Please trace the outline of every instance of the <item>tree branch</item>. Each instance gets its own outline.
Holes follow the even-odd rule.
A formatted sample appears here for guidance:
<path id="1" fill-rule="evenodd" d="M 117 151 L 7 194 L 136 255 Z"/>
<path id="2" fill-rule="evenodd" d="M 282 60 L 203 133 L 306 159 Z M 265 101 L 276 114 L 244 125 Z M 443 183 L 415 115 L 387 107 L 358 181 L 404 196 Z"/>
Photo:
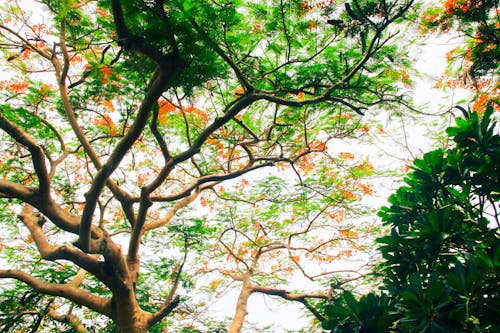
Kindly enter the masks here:
<path id="1" fill-rule="evenodd" d="M 39 186 L 38 190 L 39 194 L 42 198 L 50 198 L 50 182 L 46 165 L 45 156 L 42 148 L 38 142 L 26 132 L 6 118 L 3 114 L 0 113 L 0 127 L 19 143 L 27 148 L 31 155 L 35 171 L 39 182 Z"/>
<path id="2" fill-rule="evenodd" d="M 23 282 L 27 284 L 37 292 L 49 295 L 63 297 L 75 303 L 86 307 L 92 310 L 107 316 L 110 317 L 111 315 L 110 301 L 109 300 L 80 289 L 70 286 L 61 284 L 49 283 L 44 282 L 23 271 L 8 269 L 0 269 L 0 278 L 12 278 Z"/>
<path id="3" fill-rule="evenodd" d="M 282 298 L 286 300 L 299 302 L 303 304 L 320 322 L 326 320 L 322 314 L 309 304 L 308 299 L 316 299 L 331 300 L 331 293 L 309 293 L 295 294 L 287 291 L 283 289 L 278 289 L 256 285 L 252 285 L 252 291 L 264 294 L 271 296 L 277 296 Z"/>
<path id="4" fill-rule="evenodd" d="M 100 262 L 95 258 L 76 249 L 66 245 L 59 246 L 51 245 L 48 241 L 43 231 L 42 227 L 44 223 L 44 218 L 40 215 L 34 212 L 33 207 L 27 204 L 26 204 L 18 216 L 20 219 L 28 229 L 36 245 L 41 257 L 47 260 L 54 261 L 60 259 L 69 260 L 100 278 L 104 278 L 104 276 Z M 78 281 L 76 281 L 71 284 L 73 285 Z"/>
<path id="5" fill-rule="evenodd" d="M 129 130 L 118 143 L 106 162 L 97 173 L 94 179 L 94 182 L 85 196 L 87 201 L 82 215 L 80 233 L 78 245 L 83 251 L 90 251 L 90 233 L 93 213 L 94 213 L 99 196 L 110 175 L 117 167 L 125 155 L 138 138 L 144 129 L 151 110 L 155 106 L 158 99 L 164 90 L 174 78 L 179 68 L 177 68 L 168 73 L 158 73 L 154 75 L 150 84 L 147 92 L 140 106 L 136 117 Z"/>
<path id="6" fill-rule="evenodd" d="M 149 194 L 144 186 L 141 190 L 141 201 L 140 201 L 138 217 L 137 216 L 136 222 L 133 226 L 131 235 L 129 241 L 129 248 L 127 256 L 127 262 L 130 271 L 131 266 L 133 268 L 131 271 L 133 277 L 134 283 L 137 279 L 139 272 L 139 253 L 140 241 L 142 237 L 144 231 L 143 227 L 147 216 L 147 212 L 152 203 L 149 197 Z"/>
<path id="7" fill-rule="evenodd" d="M 99 157 L 96 153 L 79 125 L 72 105 L 69 98 L 67 88 L 65 82 L 66 74 L 69 68 L 69 55 L 66 47 L 65 30 L 62 26 L 66 27 L 64 21 L 62 24 L 60 37 L 61 51 L 63 53 L 64 65 L 62 66 L 59 60 L 55 57 L 46 57 L 52 64 L 55 70 L 56 79 L 57 79 L 60 98 L 67 118 L 75 135 L 82 146 L 85 152 L 90 158 L 97 170 L 101 169 L 102 165 Z M 108 179 L 106 183 L 108 187 L 115 196 L 120 202 L 124 210 L 126 216 L 133 225 L 134 221 L 135 221 L 132 207 L 130 202 L 128 193 L 119 188 L 115 183 Z"/>
<path id="8" fill-rule="evenodd" d="M 76 315 L 69 313 L 63 315 L 58 313 L 53 309 L 51 309 L 53 308 L 49 309 L 48 314 L 51 318 L 59 322 L 64 323 L 69 325 L 78 333 L 89 333 L 89 332 L 83 325 L 81 321 Z"/>
<path id="9" fill-rule="evenodd" d="M 184 253 L 182 261 L 176 270 L 174 269 L 173 275 L 175 275 L 175 280 L 171 289 L 168 295 L 161 308 L 158 312 L 154 314 L 150 321 L 150 326 L 151 326 L 160 321 L 175 309 L 180 302 L 180 298 L 176 293 L 181 280 L 181 274 L 185 264 L 187 260 L 188 250 L 188 235 L 183 235 L 185 236 L 184 243 Z"/>
<path id="10" fill-rule="evenodd" d="M 217 43 L 210 38 L 204 30 L 200 27 L 196 21 L 189 17 L 187 18 L 204 41 L 229 65 L 234 72 L 239 82 L 245 91 L 252 91 L 253 88 L 237 65 L 230 57 L 230 56 L 225 53 Z"/>
<path id="11" fill-rule="evenodd" d="M 181 200 L 175 203 L 173 207 L 169 210 L 167 214 L 163 217 L 147 224 L 143 227 L 145 232 L 151 230 L 156 229 L 165 225 L 169 223 L 170 221 L 181 208 L 185 207 L 194 201 L 198 196 L 201 190 L 195 190 L 189 195 L 185 197 Z"/>
<path id="12" fill-rule="evenodd" d="M 123 6 L 120 0 L 111 0 L 112 12 L 116 31 L 119 39 L 118 44 L 126 49 L 140 52 L 155 62 L 162 71 L 167 72 L 173 69 L 179 70 L 184 65 L 178 55 L 177 44 L 172 32 L 167 29 L 167 35 L 169 42 L 172 46 L 173 54 L 169 55 L 164 54 L 161 50 L 150 46 L 143 37 L 132 34 L 127 27 L 122 7 Z"/>

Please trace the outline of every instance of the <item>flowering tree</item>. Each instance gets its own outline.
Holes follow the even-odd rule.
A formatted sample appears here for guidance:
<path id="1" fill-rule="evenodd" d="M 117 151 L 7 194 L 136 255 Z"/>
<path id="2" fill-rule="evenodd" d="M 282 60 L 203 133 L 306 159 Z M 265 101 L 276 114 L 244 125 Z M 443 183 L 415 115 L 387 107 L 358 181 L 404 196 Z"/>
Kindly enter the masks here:
<path id="1" fill-rule="evenodd" d="M 330 154 L 329 147 L 348 138 L 361 138 L 369 129 L 360 119 L 369 110 L 407 106 L 408 102 L 399 88 L 409 82 L 404 48 L 393 43 L 398 32 L 391 28 L 404 20 L 414 1 L 355 1 L 351 4 L 338 1 L 299 1 L 245 2 L 134 0 L 88 1 L 18 0 L 1 6 L 0 37 L 7 77 L 1 84 L 1 169 L 0 190 L 3 237 L 0 241 L 2 290 L 3 330 L 49 330 L 62 325 L 84 333 L 89 325 L 121 332 L 146 332 L 174 326 L 178 331 L 217 330 L 213 322 L 195 323 L 188 314 L 201 306 L 194 297 L 199 291 L 215 292 L 228 281 L 240 282 L 241 291 L 229 331 L 239 332 L 244 321 L 249 295 L 258 292 L 300 302 L 321 320 L 310 301 L 329 299 L 329 291 L 293 292 L 287 285 L 295 271 L 315 281 L 336 272 L 334 260 L 351 256 L 359 249 L 357 240 L 374 229 L 369 224 L 356 231 L 343 221 L 360 198 L 373 190 L 364 178 L 374 173 L 371 164 L 348 153 Z M 308 271 L 305 262 L 320 263 L 314 271 Z M 341 283 L 362 273 L 338 276 Z M 35 5 L 41 16 L 27 11 Z"/>

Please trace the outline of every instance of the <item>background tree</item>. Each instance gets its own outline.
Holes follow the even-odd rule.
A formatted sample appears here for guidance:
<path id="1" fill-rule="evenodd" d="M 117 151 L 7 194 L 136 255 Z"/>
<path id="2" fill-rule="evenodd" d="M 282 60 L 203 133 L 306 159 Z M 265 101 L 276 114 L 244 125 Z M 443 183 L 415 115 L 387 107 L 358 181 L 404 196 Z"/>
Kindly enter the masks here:
<path id="1" fill-rule="evenodd" d="M 176 326 L 178 331 L 221 330 L 210 322 L 196 328 L 171 322 L 188 318 L 197 285 L 193 280 L 214 271 L 203 266 L 204 254 L 213 253 L 217 273 L 243 283 L 242 292 L 265 292 L 301 302 L 314 311 L 306 299 L 317 298 L 318 293 L 293 293 L 285 288 L 268 288 L 279 271 L 285 286 L 290 268 L 277 266 L 264 274 L 259 266 L 264 255 L 274 251 L 295 270 L 304 271 L 297 256 L 308 254 L 312 260 L 323 260 L 339 242 L 354 242 L 359 231 L 336 227 L 332 236 L 313 240 L 339 214 L 371 189 L 361 178 L 374 172 L 367 161 L 352 161 L 336 171 L 351 155 L 329 155 L 328 145 L 338 139 L 362 137 L 368 129 L 359 116 L 368 111 L 409 105 L 400 87 L 408 82 L 406 50 L 394 43 L 397 33 L 391 27 L 405 21 L 414 1 L 355 1 L 351 4 L 301 1 L 246 2 L 113 0 L 109 1 L 45 1 L 38 2 L 12 1 L 2 6 L 0 36 L 9 78 L 1 82 L 1 173 L 0 186 L 2 229 L 8 236 L 1 239 L 2 281 L 7 281 L 2 294 L 3 330 L 85 330 L 92 327 L 123 332 L 159 331 L 162 326 Z M 282 168 L 281 180 L 260 182 L 248 199 L 231 181 L 271 168 Z M 245 301 L 237 303 L 233 332 L 242 328 Z M 224 270 L 223 253 L 237 266 L 234 272 Z M 283 179 L 291 183 L 291 195 L 283 200 Z M 261 202 L 265 203 L 259 213 L 246 213 Z M 34 3 L 43 16 L 26 12 Z M 227 193 L 220 183 L 227 182 L 234 193 Z M 111 320 L 100 325 L 104 316 Z M 250 176 L 246 181 L 258 184 Z M 320 298 L 330 297 L 323 291 Z"/>
<path id="2" fill-rule="evenodd" d="M 498 229 L 500 225 L 499 198 L 500 137 L 497 124 L 491 117 L 493 110 L 490 105 L 481 120 L 476 113 L 470 113 L 470 119 L 457 118 L 457 126 L 446 130 L 456 146 L 447 150 L 439 149 L 428 153 L 416 161 L 405 181 L 408 186 L 401 187 L 389 200 L 392 206 L 383 208 L 380 213 L 384 223 L 390 226 L 390 234 L 377 240 L 384 260 L 376 272 L 383 278 L 382 292 L 368 294 L 357 300 L 350 292 L 346 292 L 325 309 L 328 319 L 322 325 L 333 332 L 448 332 L 496 332 L 500 326 L 498 290 L 500 265 L 500 244 Z"/>

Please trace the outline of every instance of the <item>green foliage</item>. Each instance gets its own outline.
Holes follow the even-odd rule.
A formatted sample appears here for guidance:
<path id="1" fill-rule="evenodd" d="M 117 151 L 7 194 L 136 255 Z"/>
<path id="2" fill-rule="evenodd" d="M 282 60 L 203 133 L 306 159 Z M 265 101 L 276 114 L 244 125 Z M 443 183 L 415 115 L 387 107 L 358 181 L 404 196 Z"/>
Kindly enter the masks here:
<path id="1" fill-rule="evenodd" d="M 387 332 L 396 318 L 395 314 L 390 312 L 392 310 L 390 298 L 386 295 L 381 295 L 369 294 L 356 299 L 353 294 L 348 291 L 344 291 L 342 295 L 331 303 L 325 306 L 325 314 L 327 318 L 322 324 L 323 328 L 335 333 L 380 333 Z"/>
<path id="2" fill-rule="evenodd" d="M 28 288 L 24 284 L 18 283 L 9 289 L 3 291 L 0 297 L 0 319 L 2 332 L 31 331 L 36 331 L 40 325 L 40 323 L 46 312 L 51 301 L 50 298 L 35 292 Z"/>
<path id="3" fill-rule="evenodd" d="M 496 121 L 492 117 L 493 110 L 490 106 L 481 118 L 475 112 L 469 115 L 470 119 L 457 119 L 457 126 L 448 128 L 447 133 L 456 145 L 448 150 L 438 149 L 426 154 L 415 162 L 405 181 L 407 185 L 400 188 L 389 199 L 391 206 L 382 208 L 379 214 L 386 225 L 390 227 L 390 234 L 377 240 L 384 260 L 379 266 L 376 273 L 384 282 L 380 294 L 371 293 L 357 300 L 348 295 L 325 308 L 328 318 L 323 327 L 341 333 L 345 327 L 357 332 L 385 332 L 391 330 L 399 332 L 495 332 L 500 328 L 499 311 L 500 242 L 498 234 L 500 214 L 498 210 L 500 186 L 500 138 Z M 362 314 L 368 300 L 378 300 L 381 308 L 374 306 L 381 314 L 382 330 L 369 329 L 376 321 Z M 390 313 L 392 322 L 383 320 Z"/>

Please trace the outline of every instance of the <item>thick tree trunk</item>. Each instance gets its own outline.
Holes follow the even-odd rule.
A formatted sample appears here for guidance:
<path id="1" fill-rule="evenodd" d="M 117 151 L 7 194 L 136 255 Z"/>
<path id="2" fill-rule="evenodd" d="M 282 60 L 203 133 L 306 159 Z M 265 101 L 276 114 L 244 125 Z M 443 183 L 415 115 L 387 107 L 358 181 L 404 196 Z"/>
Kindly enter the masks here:
<path id="1" fill-rule="evenodd" d="M 150 316 L 145 312 L 139 309 L 133 313 L 129 313 L 125 312 L 117 313 L 116 322 L 117 328 L 117 332 L 122 333 L 148 333 L 148 320 Z"/>
<path id="2" fill-rule="evenodd" d="M 125 295 L 115 296 L 114 306 L 115 306 L 113 315 L 117 330 L 120 333 L 148 333 L 149 323 L 152 317 L 152 314 L 141 309 L 135 299 L 135 293 L 131 292 L 130 294 L 125 293 Z"/>
<path id="3" fill-rule="evenodd" d="M 250 297 L 253 292 L 252 284 L 251 284 L 249 276 L 245 276 L 243 280 L 243 284 L 237 303 L 234 317 L 232 322 L 229 328 L 228 333 L 238 333 L 240 332 L 247 314 L 247 307 L 248 301 Z"/>

